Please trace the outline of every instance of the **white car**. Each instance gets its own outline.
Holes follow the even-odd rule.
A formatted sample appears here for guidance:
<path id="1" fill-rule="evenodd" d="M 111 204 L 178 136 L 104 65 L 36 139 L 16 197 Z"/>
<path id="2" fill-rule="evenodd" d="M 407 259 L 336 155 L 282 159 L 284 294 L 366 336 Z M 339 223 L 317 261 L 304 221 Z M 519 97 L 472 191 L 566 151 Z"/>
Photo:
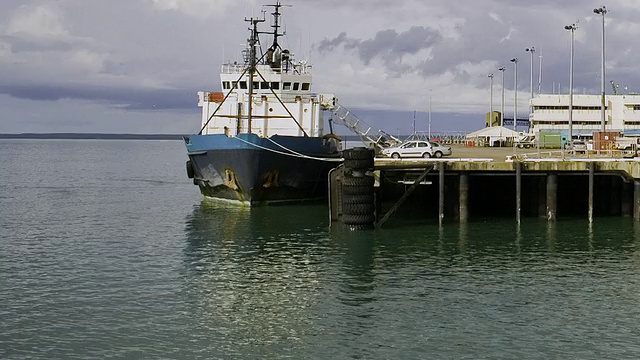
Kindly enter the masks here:
<path id="1" fill-rule="evenodd" d="M 432 142 L 424 140 L 411 140 L 413 141 L 408 141 L 396 147 L 387 148 L 381 151 L 384 156 L 395 158 L 408 158 L 415 157 L 429 158 L 433 157 L 438 158 L 452 154 L 451 148 L 440 144 L 436 142 Z"/>
<path id="2" fill-rule="evenodd" d="M 587 145 L 586 145 L 585 141 L 581 140 L 573 140 L 573 144 L 571 147 L 568 143 L 568 148 L 576 153 L 586 153 L 587 149 Z"/>

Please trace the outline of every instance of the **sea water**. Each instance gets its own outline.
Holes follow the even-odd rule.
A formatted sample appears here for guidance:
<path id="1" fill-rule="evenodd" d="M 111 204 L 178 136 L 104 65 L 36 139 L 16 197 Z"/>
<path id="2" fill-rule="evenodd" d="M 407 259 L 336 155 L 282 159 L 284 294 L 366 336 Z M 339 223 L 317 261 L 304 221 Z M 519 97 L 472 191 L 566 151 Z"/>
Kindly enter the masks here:
<path id="1" fill-rule="evenodd" d="M 513 219 L 476 219 L 464 226 L 449 220 L 439 229 L 436 219 L 392 217 L 382 230 L 351 232 L 329 222 L 327 205 L 280 206 L 251 209 L 204 200 L 185 172 L 186 153 L 181 141 L 0 140 L 0 359 L 141 359 L 251 359 L 274 358 L 309 359 L 567 359 L 640 358 L 640 226 L 627 218 L 599 218 L 591 225 L 584 219 L 563 219 L 551 224 L 539 219 L 526 219 L 518 229 Z"/>

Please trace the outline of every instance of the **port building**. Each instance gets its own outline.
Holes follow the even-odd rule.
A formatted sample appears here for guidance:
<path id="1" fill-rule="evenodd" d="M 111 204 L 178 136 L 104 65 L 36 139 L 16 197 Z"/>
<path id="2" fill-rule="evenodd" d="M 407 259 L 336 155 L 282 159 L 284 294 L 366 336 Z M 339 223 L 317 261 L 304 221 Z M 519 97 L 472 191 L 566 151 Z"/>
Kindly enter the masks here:
<path id="1" fill-rule="evenodd" d="M 529 116 L 530 132 L 536 133 L 541 132 L 548 132 L 569 133 L 569 116 L 570 94 L 539 94 L 530 100 L 531 111 Z M 640 94 L 614 94 L 605 96 L 605 132 L 619 132 L 626 136 L 640 136 Z M 594 132 L 602 131 L 601 120 L 601 95 L 573 94 L 573 100 L 572 133 L 574 137 L 592 137 Z"/>

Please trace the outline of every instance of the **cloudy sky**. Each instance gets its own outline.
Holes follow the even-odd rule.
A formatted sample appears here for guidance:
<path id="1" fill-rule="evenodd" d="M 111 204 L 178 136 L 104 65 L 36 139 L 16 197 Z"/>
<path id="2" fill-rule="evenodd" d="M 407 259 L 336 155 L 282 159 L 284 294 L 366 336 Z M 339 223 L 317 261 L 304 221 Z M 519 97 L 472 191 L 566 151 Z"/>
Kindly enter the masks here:
<path id="1" fill-rule="evenodd" d="M 490 74 L 494 74 L 494 110 L 501 107 L 501 66 L 505 66 L 505 116 L 513 116 L 514 66 L 508 59 L 518 57 L 518 93 L 520 117 L 526 117 L 530 88 L 531 54 L 524 49 L 534 46 L 534 88 L 537 93 L 539 62 L 542 58 L 542 92 L 568 92 L 569 74 L 570 32 L 563 27 L 576 22 L 574 75 L 575 93 L 600 93 L 601 16 L 594 14 L 592 9 L 604 5 L 610 10 L 606 17 L 607 93 L 611 93 L 610 79 L 629 91 L 640 91 L 640 41 L 640 0 L 609 0 L 605 3 L 588 0 L 323 0 L 289 0 L 283 11 L 288 38 L 280 43 L 300 58 L 307 58 L 314 66 L 314 91 L 335 94 L 343 105 L 389 132 L 406 132 L 413 124 L 413 111 L 417 110 L 417 130 L 424 130 L 431 97 L 433 131 L 481 128 L 484 114 L 490 110 Z M 248 34 L 244 16 L 259 15 L 263 5 L 274 1 L 225 0 L 1 0 L 0 5 L 0 133 L 47 132 L 190 133 L 200 128 L 196 92 L 200 90 L 219 91 L 219 66 L 224 59 L 238 60 Z"/>

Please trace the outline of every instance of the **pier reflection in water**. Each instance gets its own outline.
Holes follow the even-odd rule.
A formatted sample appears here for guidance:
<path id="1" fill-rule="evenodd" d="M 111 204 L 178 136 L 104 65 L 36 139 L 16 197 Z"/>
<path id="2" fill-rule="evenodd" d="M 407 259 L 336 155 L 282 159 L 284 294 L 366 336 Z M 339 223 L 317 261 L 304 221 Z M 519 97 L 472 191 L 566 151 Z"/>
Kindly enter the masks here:
<path id="1" fill-rule="evenodd" d="M 427 354 L 436 357 L 487 355 L 528 358 L 530 354 L 580 354 L 581 358 L 596 358 L 614 353 L 639 353 L 632 335 L 640 317 L 635 305 L 640 288 L 638 260 L 638 230 L 629 219 L 599 219 L 591 226 L 584 220 L 566 220 L 560 225 L 541 220 L 524 221 L 519 228 L 511 220 L 478 222 L 460 225 L 399 227 L 376 231 L 352 232 L 337 226 L 329 227 L 325 206 L 255 208 L 251 209 L 213 205 L 205 201 L 194 209 L 186 223 L 184 295 L 191 315 L 198 323 L 198 336 L 191 341 L 216 355 L 316 357 L 419 358 Z"/>

